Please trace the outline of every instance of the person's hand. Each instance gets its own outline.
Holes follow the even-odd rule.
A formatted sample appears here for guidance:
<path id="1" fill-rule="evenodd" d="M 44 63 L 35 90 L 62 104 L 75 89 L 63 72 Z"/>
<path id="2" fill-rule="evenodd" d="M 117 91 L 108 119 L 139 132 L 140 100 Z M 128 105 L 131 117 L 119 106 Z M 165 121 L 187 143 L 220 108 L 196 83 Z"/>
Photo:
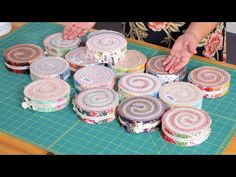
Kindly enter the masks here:
<path id="1" fill-rule="evenodd" d="M 95 22 L 70 22 L 72 23 L 67 23 L 65 26 L 63 33 L 64 35 L 64 39 L 71 39 L 69 40 L 73 39 L 78 36 L 79 37 L 81 37 L 85 35 L 95 24 Z"/>
<path id="2" fill-rule="evenodd" d="M 175 42 L 171 50 L 170 54 L 164 62 L 162 63 L 165 68 L 165 71 L 169 72 L 171 74 L 181 69 L 186 65 L 187 65 L 192 55 L 197 53 L 196 48 L 197 50 L 197 45 L 199 40 L 197 38 L 193 33 L 188 33 L 181 35 Z"/>

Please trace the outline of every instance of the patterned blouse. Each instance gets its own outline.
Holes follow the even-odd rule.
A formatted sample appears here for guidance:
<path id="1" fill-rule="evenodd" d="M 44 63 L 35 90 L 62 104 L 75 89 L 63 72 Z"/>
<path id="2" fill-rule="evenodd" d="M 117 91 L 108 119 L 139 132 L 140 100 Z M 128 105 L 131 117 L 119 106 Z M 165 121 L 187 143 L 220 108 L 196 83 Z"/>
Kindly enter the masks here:
<path id="1" fill-rule="evenodd" d="M 122 22 L 122 33 L 127 37 L 148 42 L 162 46 L 172 48 L 175 41 L 179 36 L 183 34 L 190 24 L 190 22 Z M 225 39 L 225 23 L 221 22 L 215 29 L 213 32 L 212 32 L 199 42 L 197 50 L 197 55 L 206 57 L 215 60 L 221 61 L 225 61 L 223 55 Z"/>

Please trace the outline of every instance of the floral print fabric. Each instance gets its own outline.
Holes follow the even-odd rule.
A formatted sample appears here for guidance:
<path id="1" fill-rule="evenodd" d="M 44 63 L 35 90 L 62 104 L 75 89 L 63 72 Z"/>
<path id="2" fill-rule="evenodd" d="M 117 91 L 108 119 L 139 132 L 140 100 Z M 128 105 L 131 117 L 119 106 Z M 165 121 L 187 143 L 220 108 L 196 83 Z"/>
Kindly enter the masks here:
<path id="1" fill-rule="evenodd" d="M 175 40 L 181 35 L 183 34 L 190 24 L 190 22 L 122 22 L 122 32 L 125 36 L 130 38 L 148 42 L 162 46 L 170 48 L 174 45 Z M 225 55 L 223 58 L 223 53 L 225 45 L 225 23 L 221 22 L 217 26 L 214 31 L 213 31 L 203 39 L 199 42 L 197 50 L 197 55 L 220 61 L 225 61 Z"/>

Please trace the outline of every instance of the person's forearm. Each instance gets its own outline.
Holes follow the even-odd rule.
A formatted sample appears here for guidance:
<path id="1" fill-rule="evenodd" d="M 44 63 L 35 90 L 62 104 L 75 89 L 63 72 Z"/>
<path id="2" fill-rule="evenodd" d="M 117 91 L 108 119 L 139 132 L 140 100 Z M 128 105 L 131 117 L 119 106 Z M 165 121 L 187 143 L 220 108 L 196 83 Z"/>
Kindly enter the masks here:
<path id="1" fill-rule="evenodd" d="M 189 33 L 194 34 L 198 41 L 199 42 L 207 35 L 211 33 L 216 27 L 219 23 L 220 22 L 192 22 L 188 28 L 185 32 L 186 34 Z"/>

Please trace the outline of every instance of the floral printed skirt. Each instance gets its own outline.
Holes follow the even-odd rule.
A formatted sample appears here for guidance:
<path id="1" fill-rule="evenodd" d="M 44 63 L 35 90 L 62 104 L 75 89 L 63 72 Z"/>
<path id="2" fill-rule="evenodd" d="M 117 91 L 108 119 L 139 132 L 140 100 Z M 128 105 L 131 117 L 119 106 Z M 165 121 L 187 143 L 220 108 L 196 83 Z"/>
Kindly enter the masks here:
<path id="1" fill-rule="evenodd" d="M 178 37 L 183 34 L 190 24 L 190 22 L 122 22 L 122 32 L 125 36 L 130 38 L 144 41 L 166 47 L 171 48 Z M 206 57 L 213 60 L 224 61 L 226 60 L 225 51 L 224 53 L 225 43 L 225 23 L 221 22 L 212 32 L 199 42 L 197 50 L 197 55 L 201 56 Z"/>

